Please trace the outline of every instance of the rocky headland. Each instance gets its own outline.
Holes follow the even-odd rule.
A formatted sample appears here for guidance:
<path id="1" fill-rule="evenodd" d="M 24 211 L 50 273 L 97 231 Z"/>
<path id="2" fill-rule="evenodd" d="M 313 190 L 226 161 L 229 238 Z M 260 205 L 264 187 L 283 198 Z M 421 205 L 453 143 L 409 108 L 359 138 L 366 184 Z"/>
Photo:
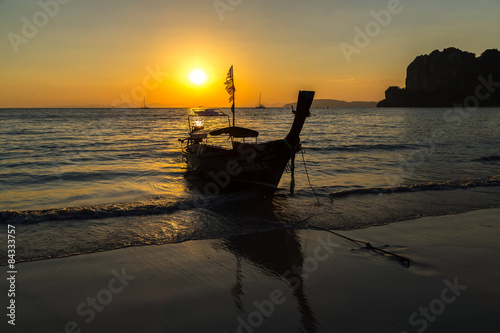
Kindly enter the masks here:
<path id="1" fill-rule="evenodd" d="M 406 87 L 391 86 L 385 92 L 385 99 L 378 103 L 377 107 L 451 107 L 457 105 L 473 106 L 478 107 L 500 106 L 500 51 L 493 49 L 486 50 L 478 57 L 473 53 L 462 51 L 456 48 L 447 48 L 442 51 L 436 50 L 428 55 L 421 55 L 415 58 L 407 68 Z"/>

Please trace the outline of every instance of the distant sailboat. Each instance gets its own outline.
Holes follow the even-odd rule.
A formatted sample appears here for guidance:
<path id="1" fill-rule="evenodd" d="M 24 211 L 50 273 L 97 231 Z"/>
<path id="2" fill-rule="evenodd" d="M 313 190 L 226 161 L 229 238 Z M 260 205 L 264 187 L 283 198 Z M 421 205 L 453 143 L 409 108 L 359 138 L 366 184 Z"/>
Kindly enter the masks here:
<path id="1" fill-rule="evenodd" d="M 143 100 L 143 104 L 141 108 L 142 109 L 149 109 L 149 107 L 147 107 L 145 101 L 145 96 Z"/>
<path id="2" fill-rule="evenodd" d="M 264 109 L 266 108 L 263 104 L 262 106 L 261 99 L 261 94 L 260 92 L 259 98 L 259 102 L 258 106 L 254 107 L 257 109 Z"/>

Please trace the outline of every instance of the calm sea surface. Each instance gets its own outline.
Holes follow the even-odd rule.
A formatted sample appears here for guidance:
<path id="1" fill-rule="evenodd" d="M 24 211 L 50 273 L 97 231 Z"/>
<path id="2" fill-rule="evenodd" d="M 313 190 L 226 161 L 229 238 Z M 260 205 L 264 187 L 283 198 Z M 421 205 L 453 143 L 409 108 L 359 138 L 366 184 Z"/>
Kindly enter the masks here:
<path id="1" fill-rule="evenodd" d="M 110 250 L 127 246 L 170 243 L 193 239 L 216 238 L 278 228 L 305 228 L 352 229 L 411 219 L 421 216 L 457 213 L 482 208 L 500 206 L 500 108 L 460 111 L 447 109 L 362 108 L 358 109 L 313 109 L 302 131 L 303 154 L 299 153 L 296 160 L 296 196 L 289 197 L 290 173 L 284 174 L 275 197 L 271 200 L 263 200 L 250 193 L 206 197 L 191 181 L 181 156 L 179 139 L 187 135 L 187 109 L 0 109 L 0 228 L 3 245 L 8 224 L 15 224 L 18 237 L 17 259 L 23 261 Z M 237 109 L 237 124 L 260 131 L 259 141 L 279 139 L 286 135 L 294 118 L 289 109 Z M 308 184 L 303 159 L 320 204 Z M 6 264 L 5 252 L 1 251 L 0 264 Z"/>

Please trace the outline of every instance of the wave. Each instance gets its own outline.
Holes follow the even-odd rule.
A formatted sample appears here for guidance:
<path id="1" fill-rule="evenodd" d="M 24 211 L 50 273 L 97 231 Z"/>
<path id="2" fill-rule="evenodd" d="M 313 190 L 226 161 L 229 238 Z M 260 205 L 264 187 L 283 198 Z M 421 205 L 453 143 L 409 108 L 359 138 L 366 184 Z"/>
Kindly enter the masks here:
<path id="1" fill-rule="evenodd" d="M 500 162 L 500 156 L 495 155 L 493 156 L 488 156 L 475 159 L 471 160 L 474 162 L 491 163 Z"/>
<path id="2" fill-rule="evenodd" d="M 129 204 L 117 204 L 115 205 L 87 206 L 83 207 L 72 207 L 41 210 L 21 211 L 7 210 L 0 212 L 0 223 L 20 224 L 21 223 L 29 224 L 52 220 L 90 219 L 127 216 L 133 216 L 151 214 L 164 214 L 169 213 L 178 209 L 175 205 L 152 205 L 154 204 L 132 206 Z"/>
<path id="3" fill-rule="evenodd" d="M 356 189 L 330 193 L 330 197 L 335 198 L 339 198 L 352 195 L 375 194 L 406 193 L 406 192 L 431 191 L 465 189 L 477 187 L 496 186 L 500 186 L 500 176 L 494 176 L 486 178 L 469 178 L 450 180 L 438 183 L 439 182 L 431 182 L 424 184 L 403 185 L 393 186 L 382 188 L 368 188 Z"/>
<path id="4" fill-rule="evenodd" d="M 179 210 L 195 208 L 201 206 L 195 199 L 182 201 L 163 203 L 132 203 L 118 204 L 72 207 L 58 208 L 42 210 L 36 210 L 20 211 L 10 210 L 0 211 L 0 223 L 22 224 L 29 224 L 55 220 L 94 219 L 129 216 L 168 214 Z"/>
<path id="5" fill-rule="evenodd" d="M 157 197 L 146 202 L 123 203 L 102 205 L 79 206 L 38 210 L 28 210 L 24 211 L 10 210 L 0 211 L 0 224 L 31 224 L 49 221 L 76 220 L 101 219 L 105 218 L 137 216 L 171 214 L 180 211 L 211 207 L 216 207 L 226 204 L 231 204 L 236 201 L 249 199 L 254 197 L 253 193 L 242 192 L 241 194 L 228 196 L 224 195 L 211 197 L 207 197 L 200 195 L 196 197 L 183 199 L 172 199 Z"/>
<path id="6" fill-rule="evenodd" d="M 324 147 L 306 147 L 307 150 L 316 151 L 324 151 L 322 150 L 331 151 L 359 152 L 377 150 L 393 151 L 400 150 L 410 150 L 424 148 L 428 148 L 428 146 L 416 144 L 372 144 L 374 145 L 366 144 L 355 144 L 353 145 L 344 145 Z"/>

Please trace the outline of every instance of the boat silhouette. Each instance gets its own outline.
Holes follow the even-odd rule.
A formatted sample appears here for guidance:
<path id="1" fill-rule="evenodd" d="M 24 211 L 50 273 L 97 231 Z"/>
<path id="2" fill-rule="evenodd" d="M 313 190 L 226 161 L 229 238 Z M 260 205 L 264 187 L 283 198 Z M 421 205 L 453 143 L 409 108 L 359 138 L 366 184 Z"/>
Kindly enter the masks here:
<path id="1" fill-rule="evenodd" d="M 314 91 L 300 91 L 298 97 L 297 108 L 293 123 L 288 134 L 282 139 L 261 143 L 257 141 L 259 133 L 255 130 L 234 126 L 234 113 L 232 127 L 228 115 L 217 109 L 192 109 L 188 119 L 189 129 L 188 136 L 179 140 L 183 145 L 181 149 L 183 157 L 187 163 L 189 172 L 193 172 L 202 177 L 205 181 L 203 188 L 205 194 L 217 194 L 229 190 L 250 190 L 255 191 L 265 196 L 272 196 L 276 190 L 283 173 L 289 161 L 294 162 L 295 155 L 300 149 L 300 134 L 314 97 Z M 215 118 L 228 124 L 221 128 L 205 128 Z M 224 147 L 216 143 L 223 136 L 231 146 Z"/>

